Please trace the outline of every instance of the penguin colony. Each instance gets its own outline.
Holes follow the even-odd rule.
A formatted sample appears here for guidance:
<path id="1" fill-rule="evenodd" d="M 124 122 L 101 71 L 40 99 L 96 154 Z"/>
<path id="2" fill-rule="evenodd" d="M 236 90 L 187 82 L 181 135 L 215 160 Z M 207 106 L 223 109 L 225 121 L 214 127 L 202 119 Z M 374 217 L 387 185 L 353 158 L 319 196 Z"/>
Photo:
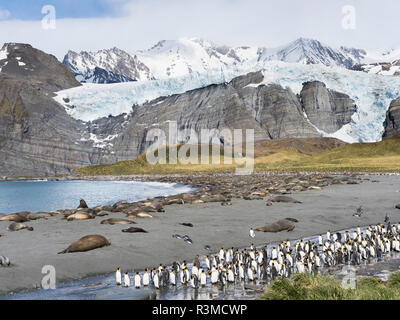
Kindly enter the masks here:
<path id="1" fill-rule="evenodd" d="M 217 285 L 225 285 L 229 283 L 262 281 L 267 282 L 279 277 L 289 277 L 294 273 L 302 273 L 306 272 L 316 275 L 321 268 L 345 264 L 360 265 L 363 260 L 379 259 L 394 252 L 400 252 L 400 223 L 396 225 L 370 225 L 363 232 L 359 226 L 354 230 L 341 233 L 332 233 L 328 231 L 325 236 L 319 235 L 317 241 L 298 241 L 293 244 L 289 241 L 284 241 L 273 247 L 256 248 L 253 244 L 248 249 L 238 250 L 221 248 L 217 254 L 206 256 L 202 264 L 197 255 L 190 268 L 186 261 L 173 263 L 171 267 L 160 265 L 154 268 L 146 268 L 143 274 L 136 272 L 132 280 L 128 273 L 121 274 L 120 267 L 116 272 L 116 280 L 117 284 L 128 288 L 132 285 L 137 288 L 146 287 L 152 285 L 157 289 L 172 286 L 176 286 L 179 282 L 183 285 L 188 285 L 194 288 L 203 287 L 208 284 Z"/>

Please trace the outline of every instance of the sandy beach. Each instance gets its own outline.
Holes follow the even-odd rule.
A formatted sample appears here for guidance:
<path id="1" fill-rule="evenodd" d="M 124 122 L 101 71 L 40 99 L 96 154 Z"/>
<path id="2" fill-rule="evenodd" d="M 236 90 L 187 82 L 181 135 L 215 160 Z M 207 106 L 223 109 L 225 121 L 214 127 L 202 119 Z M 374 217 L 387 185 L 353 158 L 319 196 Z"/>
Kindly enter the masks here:
<path id="1" fill-rule="evenodd" d="M 7 268 L 0 266 L 0 294 L 39 287 L 43 276 L 41 270 L 44 265 L 53 265 L 56 269 L 57 283 L 113 272 L 118 265 L 124 270 L 139 270 L 161 264 L 169 265 L 175 260 L 192 260 L 197 254 L 202 255 L 208 254 L 203 246 L 210 245 L 215 252 L 221 247 L 246 247 L 252 242 L 257 245 L 288 239 L 297 239 L 325 232 L 383 222 L 386 213 L 390 216 L 392 224 L 400 221 L 400 209 L 395 209 L 395 205 L 400 203 L 400 193 L 394 191 L 400 189 L 400 176 L 364 175 L 360 184 L 345 184 L 331 185 L 319 190 L 309 190 L 289 195 L 304 203 L 275 203 L 271 206 L 266 206 L 266 200 L 254 200 L 232 199 L 232 206 L 221 206 L 220 202 L 197 204 L 171 205 L 165 207 L 166 212 L 154 213 L 152 219 L 135 218 L 136 226 L 144 228 L 149 233 L 126 233 L 120 232 L 126 225 L 102 225 L 101 221 L 108 218 L 125 218 L 124 214 L 118 213 L 105 217 L 97 217 L 92 220 L 66 222 L 60 215 L 45 220 L 41 219 L 24 223 L 33 227 L 34 231 L 23 230 L 16 232 L 6 231 L 10 222 L 0 221 L 0 254 L 9 257 L 13 265 Z M 87 252 L 61 254 L 57 254 L 76 240 L 88 234 L 101 234 L 110 240 L 111 246 Z M 257 232 L 254 240 L 249 237 L 249 227 L 260 227 L 285 217 L 291 217 L 300 220 L 292 232 L 282 232 L 274 234 Z M 191 245 L 171 236 L 176 233 L 189 235 L 193 241 Z M 361 205 L 365 208 L 365 213 L 361 218 L 353 217 L 356 208 Z M 178 225 L 183 222 L 191 222 L 194 228 Z"/>

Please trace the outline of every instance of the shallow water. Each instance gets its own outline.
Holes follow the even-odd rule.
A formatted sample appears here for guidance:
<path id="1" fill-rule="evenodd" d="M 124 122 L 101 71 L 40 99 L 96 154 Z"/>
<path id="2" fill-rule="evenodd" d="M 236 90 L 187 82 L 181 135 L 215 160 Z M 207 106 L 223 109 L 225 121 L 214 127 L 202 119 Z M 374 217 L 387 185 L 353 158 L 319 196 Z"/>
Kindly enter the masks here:
<path id="1" fill-rule="evenodd" d="M 264 281 L 254 281 L 253 283 L 237 281 L 233 284 L 221 285 L 212 285 L 207 278 L 207 286 L 194 289 L 187 285 L 181 285 L 179 280 L 176 287 L 169 286 L 164 288 L 156 289 L 152 286 L 145 288 L 137 289 L 133 287 L 127 288 L 115 285 L 115 273 L 106 275 L 93 277 L 58 285 L 56 290 L 47 290 L 41 289 L 32 291 L 28 291 L 0 297 L 0 299 L 28 299 L 33 300 L 37 299 L 41 300 L 58 299 L 76 299 L 80 300 L 89 299 L 104 299 L 108 300 L 121 299 L 145 299 L 176 300 L 200 300 L 221 299 L 226 300 L 233 299 L 237 300 L 244 299 L 253 299 L 257 298 L 268 283 Z M 400 253 L 392 253 L 389 255 L 384 255 L 382 259 L 373 259 L 364 261 L 358 266 L 351 266 L 354 270 L 356 276 L 374 276 L 379 277 L 383 280 L 387 280 L 391 272 L 400 271 Z M 348 274 L 343 264 L 328 268 L 321 268 L 319 272 L 322 274 L 330 274 L 339 279 Z M 303 238 L 304 241 L 318 242 L 317 236 Z M 278 243 L 271 243 L 266 245 L 269 250 Z M 204 266 L 204 257 L 200 257 L 202 266 Z M 192 265 L 188 263 L 188 268 L 190 271 Z M 290 241 L 293 244 L 297 241 Z M 350 231 L 355 229 L 345 229 Z"/>
<path id="2" fill-rule="evenodd" d="M 171 195 L 190 191 L 192 189 L 188 186 L 171 183 L 148 182 L 134 181 L 85 181 L 81 180 L 69 181 L 48 181 L 44 180 L 36 181 L 0 181 L 0 213 L 10 213 L 22 211 L 29 211 L 33 212 L 42 211 L 48 211 L 78 207 L 80 197 L 85 199 L 89 207 L 100 205 L 112 204 L 121 200 L 125 200 L 131 202 L 142 200 L 151 197 Z"/>

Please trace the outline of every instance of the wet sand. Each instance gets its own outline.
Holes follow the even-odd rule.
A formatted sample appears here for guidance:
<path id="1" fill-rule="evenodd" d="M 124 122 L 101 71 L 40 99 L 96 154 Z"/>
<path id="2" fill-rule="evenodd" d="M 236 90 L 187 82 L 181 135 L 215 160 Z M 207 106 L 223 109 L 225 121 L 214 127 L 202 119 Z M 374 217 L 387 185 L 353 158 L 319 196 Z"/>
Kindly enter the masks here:
<path id="1" fill-rule="evenodd" d="M 222 206 L 218 203 L 174 205 L 167 206 L 164 213 L 153 213 L 154 219 L 135 219 L 137 226 L 148 230 L 148 234 L 138 233 L 131 234 L 121 232 L 127 225 L 103 225 L 99 223 L 104 219 L 112 217 L 126 218 L 124 214 L 118 213 L 90 220 L 68 222 L 58 215 L 47 220 L 31 221 L 24 223 L 33 227 L 35 231 L 24 230 L 10 233 L 6 229 L 10 222 L 0 222 L 0 254 L 10 257 L 13 266 L 8 268 L 0 267 L 0 294 L 26 289 L 32 289 L 40 286 L 43 276 L 41 272 L 43 265 L 53 265 L 56 269 L 57 283 L 112 272 L 119 266 L 124 270 L 132 271 L 162 264 L 170 265 L 174 260 L 192 260 L 196 254 L 203 255 L 207 254 L 204 245 L 210 245 L 215 252 L 221 247 L 246 247 L 252 242 L 257 245 L 288 239 L 295 239 L 336 230 L 382 222 L 386 213 L 390 216 L 392 224 L 400 221 L 400 209 L 395 209 L 394 205 L 400 203 L 400 194 L 394 191 L 400 189 L 400 176 L 370 176 L 364 175 L 362 184 L 348 185 L 332 185 L 320 190 L 310 190 L 290 195 L 303 202 L 302 204 L 276 203 L 268 207 L 265 200 L 232 200 L 233 206 Z M 74 241 L 88 234 L 102 234 L 110 240 L 111 246 L 80 253 L 57 254 Z M 291 217 L 300 220 L 292 232 L 282 232 L 274 234 L 257 232 L 254 240 L 249 237 L 249 228 L 263 226 L 285 217 Z M 192 245 L 171 237 L 176 233 L 189 235 L 193 241 Z M 360 204 L 364 207 L 365 213 L 360 219 L 351 215 Z M 193 228 L 178 225 L 183 222 L 193 223 Z"/>

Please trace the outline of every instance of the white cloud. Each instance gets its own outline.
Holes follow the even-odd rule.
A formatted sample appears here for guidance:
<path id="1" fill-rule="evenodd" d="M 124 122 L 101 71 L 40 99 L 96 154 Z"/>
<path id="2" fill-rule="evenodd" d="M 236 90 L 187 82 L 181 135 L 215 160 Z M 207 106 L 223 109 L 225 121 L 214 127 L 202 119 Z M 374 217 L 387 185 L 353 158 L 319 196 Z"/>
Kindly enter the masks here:
<path id="1" fill-rule="evenodd" d="M 324 1 L 316 0 L 293 0 L 289 1 L 273 0 L 154 0 L 108 0 L 115 5 L 116 10 L 122 14 L 120 18 L 76 19 L 57 19 L 57 30 L 42 30 L 40 21 L 24 21 L 12 20 L 0 21 L 0 39 L 5 42 L 25 42 L 55 55 L 60 59 L 70 49 L 77 51 L 82 50 L 95 50 L 116 46 L 129 51 L 149 48 L 158 41 L 164 39 L 176 39 L 182 37 L 203 37 L 219 44 L 273 46 L 286 43 L 301 36 L 315 38 L 335 46 L 342 45 L 365 48 L 380 48 L 391 47 L 398 43 L 396 32 L 400 26 L 400 21 L 397 17 L 400 7 L 400 2 L 389 0 L 382 0 L 378 3 L 374 0 L 365 0 L 361 2 L 350 0 Z M 353 2 L 357 17 L 357 28 L 351 31 L 342 29 L 342 7 Z M 383 6 L 386 14 L 376 14 Z"/>
<path id="2" fill-rule="evenodd" d="M 10 11 L 9 11 L 5 9 L 0 9 L 0 20 L 4 20 L 9 18 L 11 14 Z"/>

